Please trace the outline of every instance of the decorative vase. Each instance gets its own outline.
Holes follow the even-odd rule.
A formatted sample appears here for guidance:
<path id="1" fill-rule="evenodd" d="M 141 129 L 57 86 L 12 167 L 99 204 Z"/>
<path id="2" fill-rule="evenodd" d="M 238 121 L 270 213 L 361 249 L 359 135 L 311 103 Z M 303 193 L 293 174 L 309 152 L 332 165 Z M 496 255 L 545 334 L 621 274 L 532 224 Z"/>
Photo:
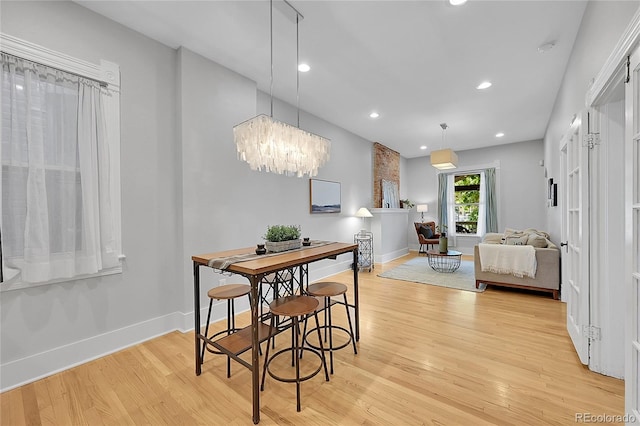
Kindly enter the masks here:
<path id="1" fill-rule="evenodd" d="M 265 244 L 257 244 L 257 247 L 255 251 L 258 255 L 266 254 L 267 248 L 266 250 Z"/>
<path id="2" fill-rule="evenodd" d="M 300 248 L 302 245 L 302 239 L 294 239 L 296 240 L 291 240 L 275 242 L 265 241 L 265 245 L 268 252 L 279 252 L 296 249 Z"/>
<path id="3" fill-rule="evenodd" d="M 447 253 L 448 251 L 448 241 L 447 237 L 443 236 L 442 235 L 439 239 L 439 253 Z"/>

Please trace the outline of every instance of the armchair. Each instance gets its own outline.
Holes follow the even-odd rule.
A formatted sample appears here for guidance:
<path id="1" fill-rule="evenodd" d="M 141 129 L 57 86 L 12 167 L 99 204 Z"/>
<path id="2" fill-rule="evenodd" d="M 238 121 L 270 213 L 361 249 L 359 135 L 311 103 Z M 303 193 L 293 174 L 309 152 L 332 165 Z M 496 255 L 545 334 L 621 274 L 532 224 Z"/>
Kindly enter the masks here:
<path id="1" fill-rule="evenodd" d="M 426 253 L 426 250 L 424 250 L 423 246 L 431 246 L 439 244 L 439 240 L 440 234 L 436 233 L 435 229 L 436 227 L 435 222 L 431 221 L 432 222 L 415 222 L 414 224 L 420 246 L 419 253 Z M 429 232 L 424 229 L 428 227 L 431 231 L 431 234 L 428 239 Z"/>

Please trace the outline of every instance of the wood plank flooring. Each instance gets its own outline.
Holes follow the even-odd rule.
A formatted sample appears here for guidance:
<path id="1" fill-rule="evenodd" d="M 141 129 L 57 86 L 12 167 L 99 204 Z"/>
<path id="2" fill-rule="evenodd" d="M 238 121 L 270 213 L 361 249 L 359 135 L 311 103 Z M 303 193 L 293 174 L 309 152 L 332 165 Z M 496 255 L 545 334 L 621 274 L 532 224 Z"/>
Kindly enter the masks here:
<path id="1" fill-rule="evenodd" d="M 267 376 L 265 391 L 261 393 L 261 424 L 310 425 L 565 425 L 575 423 L 576 413 L 624 415 L 624 385 L 622 381 L 593 373 L 580 364 L 565 328 L 565 304 L 552 300 L 549 295 L 489 287 L 484 293 L 473 293 L 415 283 L 379 278 L 377 274 L 407 261 L 413 254 L 360 274 L 361 314 L 361 337 L 356 356 L 350 346 L 335 353 L 335 373 L 327 383 L 321 374 L 302 384 L 302 412 L 296 412 L 295 385 L 277 382 Z M 172 333 L 13 390 L 1 394 L 1 425 L 164 425 L 251 425 L 251 388 L 249 370 L 232 362 L 232 378 L 226 379 L 226 357 L 207 354 L 201 377 L 194 374 L 193 334 Z M 331 278 L 351 286 L 351 272 L 345 272 Z M 334 321 L 346 324 L 344 312 L 335 306 Z M 239 316 L 239 324 L 246 324 L 250 319 L 246 313 Z M 289 337 L 278 337 L 279 346 L 289 343 Z"/>

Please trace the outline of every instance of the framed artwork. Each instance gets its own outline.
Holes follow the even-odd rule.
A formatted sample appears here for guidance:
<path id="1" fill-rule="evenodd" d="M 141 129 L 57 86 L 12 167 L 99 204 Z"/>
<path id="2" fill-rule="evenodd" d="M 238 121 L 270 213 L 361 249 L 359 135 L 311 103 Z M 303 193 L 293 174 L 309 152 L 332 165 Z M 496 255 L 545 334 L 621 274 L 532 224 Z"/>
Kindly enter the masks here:
<path id="1" fill-rule="evenodd" d="M 319 213 L 341 213 L 341 183 L 315 179 L 310 179 L 310 213 L 314 214 Z"/>
<path id="2" fill-rule="evenodd" d="M 382 208 L 400 208 L 398 185 L 396 182 L 386 180 L 382 180 L 381 184 L 382 186 L 382 198 L 383 196 L 382 204 Z"/>
<path id="3" fill-rule="evenodd" d="M 557 183 L 554 183 L 554 179 L 549 177 L 548 182 L 548 200 L 547 205 L 550 207 L 555 207 L 558 205 L 557 202 Z"/>

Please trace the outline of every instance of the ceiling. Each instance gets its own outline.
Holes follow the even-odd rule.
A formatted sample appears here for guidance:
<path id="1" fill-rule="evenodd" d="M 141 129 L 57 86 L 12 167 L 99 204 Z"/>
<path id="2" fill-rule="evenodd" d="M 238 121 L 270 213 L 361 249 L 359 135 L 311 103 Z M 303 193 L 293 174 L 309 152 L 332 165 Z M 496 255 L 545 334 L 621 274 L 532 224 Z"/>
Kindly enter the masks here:
<path id="1" fill-rule="evenodd" d="M 462 6 L 451 6 L 446 0 L 428 1 L 325 1 L 289 0 L 304 17 L 299 26 L 300 61 L 310 64 L 311 72 L 300 73 L 299 100 L 300 108 L 369 140 L 379 142 L 397 151 L 405 158 L 424 156 L 442 147 L 463 150 L 543 138 L 586 5 L 585 1 L 492 1 L 470 0 Z M 257 82 L 258 88 L 270 93 L 269 1 L 147 1 L 76 1 L 81 5 L 173 48 L 183 46 Z M 273 96 L 296 105 L 296 24 L 282 12 L 281 7 L 273 7 Z M 540 54 L 537 47 L 551 42 L 556 45 L 550 50 Z M 494 84 L 484 91 L 475 88 L 486 79 Z M 376 120 L 368 116 L 373 110 L 381 114 Z M 445 136 L 440 126 L 444 121 L 449 127 Z M 506 134 L 501 138 L 494 137 L 499 132 Z"/>

